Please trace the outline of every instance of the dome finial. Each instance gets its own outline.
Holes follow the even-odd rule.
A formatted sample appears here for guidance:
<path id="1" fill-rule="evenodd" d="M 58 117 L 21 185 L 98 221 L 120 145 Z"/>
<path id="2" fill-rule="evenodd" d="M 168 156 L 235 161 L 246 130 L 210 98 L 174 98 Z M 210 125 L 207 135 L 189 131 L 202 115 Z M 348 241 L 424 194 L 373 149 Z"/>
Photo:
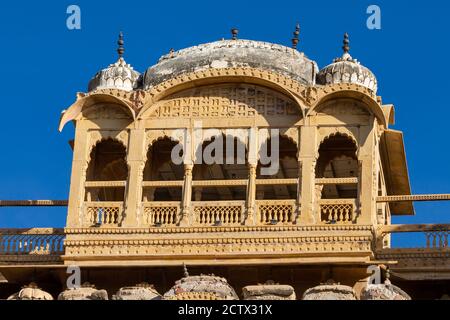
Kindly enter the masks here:
<path id="1" fill-rule="evenodd" d="M 239 32 L 240 31 L 236 28 L 232 28 L 231 30 L 232 36 L 232 40 L 237 40 L 237 36 Z"/>
<path id="2" fill-rule="evenodd" d="M 343 45 L 342 50 L 343 48 L 344 54 L 345 54 L 349 53 L 350 48 L 349 46 L 350 40 L 349 42 L 349 37 L 348 33 L 345 33 L 344 36 Z"/>
<path id="3" fill-rule="evenodd" d="M 125 50 L 123 46 L 124 44 L 123 36 L 123 32 L 122 31 L 119 33 L 119 37 L 117 42 L 118 46 L 117 52 L 119 56 L 119 58 L 122 58 L 123 55 Z"/>
<path id="4" fill-rule="evenodd" d="M 299 23 L 297 23 L 296 26 L 295 31 L 293 33 L 292 44 L 292 48 L 295 49 L 297 48 L 297 45 L 299 41 L 300 27 Z"/>

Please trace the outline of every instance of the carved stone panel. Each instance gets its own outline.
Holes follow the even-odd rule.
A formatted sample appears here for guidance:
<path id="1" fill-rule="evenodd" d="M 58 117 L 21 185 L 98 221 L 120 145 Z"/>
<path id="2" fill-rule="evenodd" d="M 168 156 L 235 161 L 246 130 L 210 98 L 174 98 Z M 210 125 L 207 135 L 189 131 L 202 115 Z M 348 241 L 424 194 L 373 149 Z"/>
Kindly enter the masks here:
<path id="1" fill-rule="evenodd" d="M 300 108 L 296 105 L 294 101 L 283 95 L 273 90 L 267 88 L 251 85 L 234 85 L 210 86 L 186 90 L 175 94 L 164 100 L 159 102 L 154 111 L 150 116 L 152 118 L 172 118 L 183 117 L 188 118 L 195 117 L 204 118 L 219 117 L 230 118 L 253 117 L 260 115 L 267 117 L 288 116 L 301 116 Z"/>

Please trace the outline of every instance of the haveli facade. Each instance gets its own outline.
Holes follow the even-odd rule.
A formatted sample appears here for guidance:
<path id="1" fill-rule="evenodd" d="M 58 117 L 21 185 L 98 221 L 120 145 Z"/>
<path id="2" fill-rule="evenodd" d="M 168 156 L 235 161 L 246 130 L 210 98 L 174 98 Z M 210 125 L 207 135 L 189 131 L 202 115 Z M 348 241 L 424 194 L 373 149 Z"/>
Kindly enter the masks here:
<path id="1" fill-rule="evenodd" d="M 168 53 L 141 75 L 124 61 L 123 37 L 119 38 L 118 61 L 93 76 L 87 93 L 78 93 L 76 101 L 61 115 L 60 130 L 70 121 L 75 125 L 69 201 L 1 201 L 1 206 L 67 206 L 67 223 L 65 229 L 0 229 L 0 298 L 22 299 L 244 299 L 436 299 L 448 297 L 450 290 L 450 251 L 448 247 L 449 224 L 431 225 L 391 225 L 393 215 L 414 215 L 413 201 L 450 200 L 450 195 L 411 195 L 402 132 L 390 128 L 394 123 L 394 107 L 377 96 L 377 80 L 373 73 L 350 55 L 348 35 L 344 37 L 343 55 L 322 69 L 297 49 L 299 30 L 297 26 L 291 48 L 276 44 L 237 39 L 237 29 L 232 29 L 232 40 L 222 40 Z M 424 233 L 423 248 L 391 248 L 391 234 L 399 232 Z M 267 165 L 261 157 L 262 151 L 270 153 L 279 149 L 279 165 L 274 175 L 262 174 Z M 81 267 L 82 288 L 66 290 L 67 267 Z M 380 270 L 380 284 L 368 284 L 368 269 Z M 173 163 L 172 151 L 182 144 L 183 163 Z M 219 161 L 209 164 L 196 160 L 208 151 Z"/>

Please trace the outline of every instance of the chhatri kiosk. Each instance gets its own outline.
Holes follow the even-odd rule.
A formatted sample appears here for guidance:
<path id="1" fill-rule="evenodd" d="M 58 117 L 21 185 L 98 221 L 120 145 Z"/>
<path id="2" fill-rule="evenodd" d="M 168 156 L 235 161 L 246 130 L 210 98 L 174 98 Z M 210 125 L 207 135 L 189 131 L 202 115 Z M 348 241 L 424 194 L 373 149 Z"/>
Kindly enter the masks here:
<path id="1" fill-rule="evenodd" d="M 414 215 L 413 201 L 450 200 L 450 195 L 411 195 L 402 132 L 390 128 L 394 123 L 394 107 L 377 96 L 377 80 L 373 73 L 350 55 L 348 35 L 344 37 L 343 55 L 322 69 L 297 49 L 299 30 L 297 26 L 291 47 L 264 42 L 238 39 L 238 30 L 232 29 L 232 38 L 170 52 L 141 74 L 124 60 L 123 37 L 119 38 L 118 60 L 96 74 L 90 82 L 86 93 L 78 93 L 75 101 L 61 116 L 60 131 L 71 121 L 75 128 L 69 201 L 1 201 L 0 206 L 67 206 L 66 228 L 0 229 L 0 299 L 117 298 L 130 297 L 176 299 L 440 299 L 450 293 L 450 251 L 448 247 L 449 225 L 391 225 L 391 217 L 397 215 Z M 400 232 L 420 233 L 423 246 L 412 248 L 391 248 L 391 234 Z M 67 269 L 80 269 L 82 287 L 66 290 Z M 276 155 L 276 169 L 268 176 L 266 157 Z M 183 161 L 173 162 L 174 148 L 180 148 Z M 197 161 L 206 154 L 212 155 L 216 162 Z"/>

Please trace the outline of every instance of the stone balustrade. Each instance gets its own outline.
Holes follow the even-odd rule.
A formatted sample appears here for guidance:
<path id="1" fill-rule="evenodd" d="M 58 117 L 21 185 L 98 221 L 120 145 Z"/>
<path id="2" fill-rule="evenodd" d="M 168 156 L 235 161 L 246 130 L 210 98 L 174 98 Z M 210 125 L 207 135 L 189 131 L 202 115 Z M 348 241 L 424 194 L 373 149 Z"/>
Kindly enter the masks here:
<path id="1" fill-rule="evenodd" d="M 265 225 L 284 224 L 282 225 L 292 224 L 295 220 L 295 200 L 257 200 L 257 212 L 258 216 L 257 220 L 258 224 Z"/>
<path id="2" fill-rule="evenodd" d="M 86 202 L 84 205 L 84 222 L 85 226 L 119 226 L 124 218 L 123 202 Z"/>
<path id="3" fill-rule="evenodd" d="M 331 224 L 349 224 L 356 223 L 356 199 L 321 199 L 319 202 L 321 221 L 322 223 Z"/>
<path id="4" fill-rule="evenodd" d="M 63 229 L 45 228 L 33 228 L 31 229 L 0 229 L 0 264 L 11 263 L 17 260 L 33 262 L 38 261 L 48 261 L 59 260 L 59 256 L 64 254 L 64 243 L 65 235 Z"/>
<path id="5" fill-rule="evenodd" d="M 194 225 L 203 226 L 219 225 L 230 226 L 240 225 L 243 220 L 243 214 L 245 210 L 245 201 L 203 201 L 201 202 L 192 202 L 193 213 L 194 221 Z"/>

